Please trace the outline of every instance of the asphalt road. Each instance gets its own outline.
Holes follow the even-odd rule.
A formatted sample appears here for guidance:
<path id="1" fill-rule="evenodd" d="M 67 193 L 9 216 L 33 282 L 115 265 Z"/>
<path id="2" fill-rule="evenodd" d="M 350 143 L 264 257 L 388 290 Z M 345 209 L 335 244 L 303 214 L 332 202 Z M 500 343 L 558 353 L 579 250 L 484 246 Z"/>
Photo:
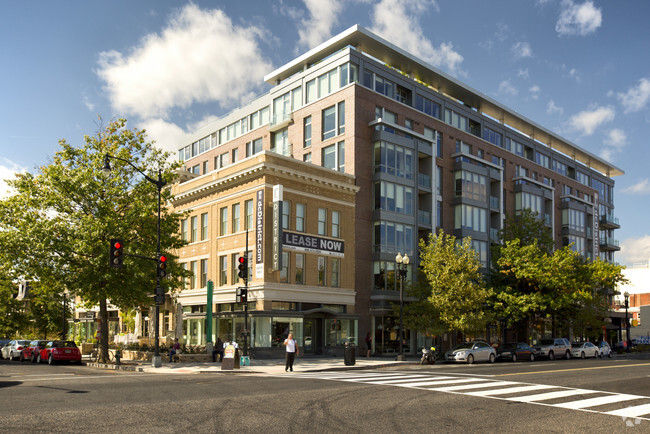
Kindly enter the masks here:
<path id="1" fill-rule="evenodd" d="M 240 374 L 161 374 L 103 370 L 81 366 L 52 366 L 0 361 L 0 432 L 9 427 L 38 427 L 50 432 L 210 432 L 416 432 L 478 431 L 483 432 L 583 432 L 650 432 L 650 420 L 606 414 L 626 407 L 650 404 L 650 360 L 560 360 L 554 361 L 465 365 L 412 366 L 407 369 L 308 373 L 297 372 L 275 376 Z M 580 409 L 560 407 L 566 403 L 595 397 L 620 398 L 620 402 Z M 574 394 L 569 398 L 538 402 L 521 402 L 528 396 L 549 391 Z M 505 395 L 493 390 L 500 388 L 517 387 L 543 389 Z"/>

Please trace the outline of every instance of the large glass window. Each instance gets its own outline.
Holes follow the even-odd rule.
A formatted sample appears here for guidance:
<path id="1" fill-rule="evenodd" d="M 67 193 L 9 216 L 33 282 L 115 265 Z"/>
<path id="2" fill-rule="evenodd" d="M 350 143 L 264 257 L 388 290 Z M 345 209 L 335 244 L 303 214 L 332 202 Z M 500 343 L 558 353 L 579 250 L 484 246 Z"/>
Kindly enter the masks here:
<path id="1" fill-rule="evenodd" d="M 469 131 L 468 124 L 468 119 L 464 116 L 457 113 L 449 109 L 445 109 L 445 117 L 444 121 L 449 124 L 463 131 Z"/>
<path id="2" fill-rule="evenodd" d="M 246 156 L 249 157 L 258 153 L 262 152 L 263 148 L 263 142 L 262 138 L 259 138 L 247 143 L 246 148 Z"/>
<path id="3" fill-rule="evenodd" d="M 275 152 L 282 155 L 291 155 L 288 134 L 288 128 L 284 128 L 272 134 L 273 136 L 272 148 L 271 151 Z"/>
<path id="4" fill-rule="evenodd" d="M 502 147 L 502 135 L 499 133 L 487 127 L 483 127 L 483 139 L 497 146 Z"/>
<path id="5" fill-rule="evenodd" d="M 473 249 L 477 254 L 482 267 L 487 268 L 488 264 L 488 247 L 487 242 L 483 241 L 477 240 L 472 239 L 471 244 Z"/>
<path id="6" fill-rule="evenodd" d="M 326 140 L 344 133 L 345 129 L 345 105 L 343 101 L 333 106 L 324 109 L 322 113 L 322 139 Z"/>
<path id="7" fill-rule="evenodd" d="M 394 253 L 401 252 L 413 256 L 413 241 L 414 239 L 412 226 L 393 222 L 384 221 L 374 222 L 374 238 L 373 243 L 375 252 L 383 252 Z"/>
<path id="8" fill-rule="evenodd" d="M 465 229 L 485 233 L 487 232 L 487 209 L 462 204 L 455 207 L 455 229 Z"/>
<path id="9" fill-rule="evenodd" d="M 413 150 L 387 142 L 382 141 L 374 143 L 374 162 L 375 172 L 379 172 L 407 179 L 413 179 Z"/>
<path id="10" fill-rule="evenodd" d="M 487 200 L 487 178 L 486 176 L 466 171 L 455 171 L 455 177 L 456 197 L 462 197 L 484 202 Z"/>
<path id="11" fill-rule="evenodd" d="M 516 214 L 520 213 L 523 209 L 529 209 L 533 212 L 541 215 L 544 213 L 543 206 L 543 202 L 542 197 L 526 192 L 519 192 L 515 194 L 515 212 Z"/>
<path id="12" fill-rule="evenodd" d="M 345 172 L 345 143 L 346 142 L 342 141 L 335 144 L 322 148 L 322 165 L 323 167 L 342 172 Z"/>
<path id="13" fill-rule="evenodd" d="M 440 110 L 441 106 L 437 103 L 431 100 L 420 95 L 416 95 L 416 109 L 425 113 L 435 118 L 440 118 Z"/>
<path id="14" fill-rule="evenodd" d="M 586 214 L 585 212 L 573 209 L 562 209 L 562 226 L 574 230 L 585 233 L 586 228 Z"/>
<path id="15" fill-rule="evenodd" d="M 395 263 L 391 261 L 375 261 L 373 264 L 374 288 L 376 290 L 396 290 L 395 269 Z"/>
<path id="16" fill-rule="evenodd" d="M 282 201 L 282 215 L 281 219 L 282 223 L 282 229 L 290 230 L 290 227 L 291 204 L 291 202 L 289 201 Z"/>
<path id="17" fill-rule="evenodd" d="M 413 205 L 414 197 L 412 188 L 405 186 L 384 181 L 375 183 L 375 209 L 397 212 L 409 215 L 413 215 Z"/>

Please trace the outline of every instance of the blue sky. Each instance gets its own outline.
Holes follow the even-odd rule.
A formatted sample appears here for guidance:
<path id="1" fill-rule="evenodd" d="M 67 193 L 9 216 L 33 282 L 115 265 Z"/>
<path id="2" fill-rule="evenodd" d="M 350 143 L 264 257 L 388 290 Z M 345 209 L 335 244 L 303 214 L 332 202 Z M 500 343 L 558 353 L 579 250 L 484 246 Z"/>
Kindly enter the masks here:
<path id="1" fill-rule="evenodd" d="M 650 32 L 647 25 L 650 3 L 645 0 L 610 1 L 598 0 L 419 0 L 365 0 L 149 1 L 113 0 L 109 2 L 36 0 L 28 2 L 3 2 L 0 8 L 0 97 L 0 180 L 48 163 L 58 148 L 59 138 L 81 146 L 84 135 L 97 132 L 99 115 L 106 121 L 116 117 L 126 117 L 131 127 L 145 128 L 158 145 L 173 152 L 189 132 L 268 90 L 261 77 L 302 53 L 357 23 L 586 149 L 606 159 L 627 173 L 616 178 L 615 213 L 623 226 L 615 235 L 623 247 L 616 259 L 623 264 L 650 260 L 650 229 L 646 219 L 650 212 L 650 179 L 646 130 L 650 128 Z M 0 182 L 0 194 L 6 194 L 6 186 Z"/>

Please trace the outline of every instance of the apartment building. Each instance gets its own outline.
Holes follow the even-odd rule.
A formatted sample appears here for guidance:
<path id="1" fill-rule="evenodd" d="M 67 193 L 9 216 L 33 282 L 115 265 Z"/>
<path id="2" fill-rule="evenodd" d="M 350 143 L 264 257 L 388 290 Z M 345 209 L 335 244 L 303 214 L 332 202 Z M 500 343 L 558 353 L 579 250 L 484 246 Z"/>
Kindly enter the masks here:
<path id="1" fill-rule="evenodd" d="M 398 320 L 392 307 L 399 299 L 394 260 L 398 252 L 411 258 L 406 279 L 412 280 L 418 265 L 417 240 L 440 228 L 460 238 L 470 237 L 484 267 L 490 263 L 490 244 L 496 241 L 505 217 L 531 208 L 551 228 L 558 246 L 569 245 L 587 257 L 612 261 L 619 247 L 613 233 L 620 227 L 614 215 L 613 177 L 624 173 L 620 169 L 475 90 L 357 25 L 264 76 L 271 91 L 195 132 L 190 142 L 179 145 L 179 157 L 188 172 L 174 188 L 173 208 L 190 213 L 182 229 L 190 244 L 180 252 L 180 261 L 196 275 L 175 301 L 182 305 L 186 341 L 201 344 L 207 339 L 202 333 L 207 308 L 215 314 L 214 336 L 238 335 L 243 328 L 242 307 L 235 303 L 235 288 L 244 284 L 233 275 L 237 258 L 248 245 L 253 257 L 250 301 L 252 349 L 269 353 L 290 329 L 308 353 L 336 353 L 347 339 L 365 347 L 362 337 L 371 332 L 373 352 L 385 354 L 397 351 Z M 344 251 L 329 252 L 304 246 L 307 238 L 344 245 Z M 407 354 L 425 343 L 427 338 L 406 330 Z M 215 282 L 214 305 L 206 306 L 206 280 Z M 256 220 L 257 195 L 261 194 L 262 221 Z M 283 199 L 273 201 L 273 190 L 285 192 Z M 286 236 L 274 234 L 278 224 Z"/>

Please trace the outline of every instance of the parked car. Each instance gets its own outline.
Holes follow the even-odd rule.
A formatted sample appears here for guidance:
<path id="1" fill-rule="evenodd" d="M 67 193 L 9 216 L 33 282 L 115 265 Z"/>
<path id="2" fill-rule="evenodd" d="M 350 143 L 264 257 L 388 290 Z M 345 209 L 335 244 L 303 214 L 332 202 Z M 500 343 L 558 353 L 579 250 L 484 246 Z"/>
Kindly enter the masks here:
<path id="1" fill-rule="evenodd" d="M 598 345 L 599 351 L 599 355 L 601 358 L 606 357 L 612 358 L 612 351 L 610 345 L 605 341 L 599 341 L 597 347 Z"/>
<path id="2" fill-rule="evenodd" d="M 37 360 L 39 352 L 45 347 L 48 341 L 42 340 L 33 340 L 25 347 L 21 353 L 20 358 L 20 362 L 27 360 L 31 361 L 34 364 Z"/>
<path id="3" fill-rule="evenodd" d="M 518 360 L 525 360 L 534 361 L 538 354 L 538 351 L 534 348 L 525 343 L 520 342 L 518 343 L 507 343 L 500 346 L 497 350 L 497 358 L 503 360 L 510 360 L 514 362 Z"/>
<path id="4" fill-rule="evenodd" d="M 563 357 L 567 359 L 571 359 L 571 344 L 568 339 L 564 338 L 556 338 L 552 339 L 542 339 L 539 344 L 534 346 L 535 349 L 539 351 L 539 355 L 543 357 L 547 357 L 549 360 L 553 360 L 558 357 Z"/>
<path id="5" fill-rule="evenodd" d="M 29 340 L 11 340 L 7 345 L 3 346 L 2 351 L 3 358 L 11 360 L 14 360 L 19 358 L 22 351 L 29 343 Z"/>
<path id="6" fill-rule="evenodd" d="M 469 364 L 480 361 L 487 361 L 493 364 L 496 359 L 496 351 L 492 346 L 485 342 L 481 341 L 472 341 L 458 345 L 453 349 L 445 353 L 445 361 L 450 362 L 465 362 Z"/>
<path id="7" fill-rule="evenodd" d="M 3 352 L 2 353 L 2 348 L 6 345 L 12 340 L 9 339 L 4 339 L 0 340 L 0 359 L 4 359 Z"/>
<path id="8" fill-rule="evenodd" d="M 66 362 L 81 364 L 81 352 L 73 341 L 55 340 L 47 343 L 44 349 L 42 349 L 38 356 L 37 362 L 46 361 L 51 365 L 59 361 L 68 361 Z"/>
<path id="9" fill-rule="evenodd" d="M 597 346 L 590 342 L 572 342 L 571 356 L 575 358 L 581 358 L 583 359 L 587 357 L 592 357 L 597 358 L 599 355 L 599 350 Z"/>

